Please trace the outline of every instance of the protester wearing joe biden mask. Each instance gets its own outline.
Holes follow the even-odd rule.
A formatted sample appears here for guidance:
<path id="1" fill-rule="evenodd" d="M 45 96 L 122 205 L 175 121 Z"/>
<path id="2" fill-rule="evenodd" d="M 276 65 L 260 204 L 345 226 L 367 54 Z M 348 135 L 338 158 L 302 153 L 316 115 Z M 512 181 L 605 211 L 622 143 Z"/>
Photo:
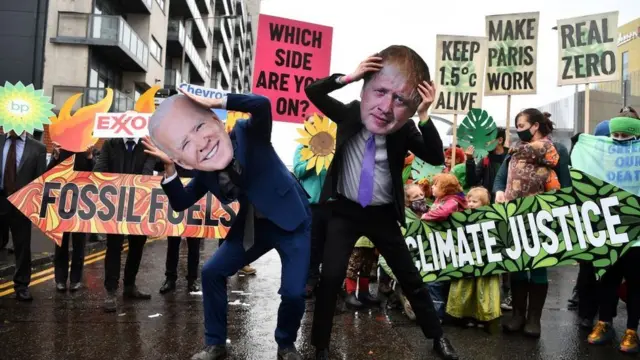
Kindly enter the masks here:
<path id="1" fill-rule="evenodd" d="M 192 205 L 209 192 L 223 203 L 239 201 L 240 211 L 226 239 L 202 268 L 202 284 L 205 324 L 205 348 L 191 359 L 211 360 L 224 358 L 227 354 L 227 298 L 226 283 L 228 277 L 275 247 L 282 261 L 281 300 L 275 337 L 278 347 L 278 359 L 289 360 L 302 359 L 294 345 L 305 307 L 304 296 L 310 256 L 310 239 L 311 213 L 306 193 L 279 158 L 271 142 L 272 119 L 270 102 L 265 96 L 229 94 L 224 99 L 210 99 L 197 97 L 183 91 L 184 95 L 176 95 L 163 101 L 151 118 L 149 126 L 150 138 L 144 141 L 147 151 L 163 162 L 165 170 L 162 186 L 174 211 L 181 211 Z M 227 133 L 224 125 L 210 109 L 223 108 L 252 114 L 248 120 L 239 120 L 231 132 Z M 177 176 L 174 163 L 186 169 L 195 169 L 195 176 L 185 188 Z"/>

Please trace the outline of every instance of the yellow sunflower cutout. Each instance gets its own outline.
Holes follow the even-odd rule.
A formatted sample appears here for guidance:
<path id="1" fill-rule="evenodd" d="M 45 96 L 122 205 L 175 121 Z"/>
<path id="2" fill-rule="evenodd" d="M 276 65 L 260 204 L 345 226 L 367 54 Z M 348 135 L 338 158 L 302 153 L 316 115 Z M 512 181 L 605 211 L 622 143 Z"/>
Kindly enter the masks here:
<path id="1" fill-rule="evenodd" d="M 296 141 L 304 146 L 301 150 L 301 161 L 308 160 L 307 170 L 315 168 L 318 175 L 324 168 L 328 169 L 330 164 L 333 159 L 335 153 L 337 125 L 327 118 L 314 114 L 312 118 L 313 125 L 310 121 L 305 121 L 304 128 L 298 128 L 298 133 L 303 136 Z"/>
<path id="2" fill-rule="evenodd" d="M 247 113 L 236 111 L 227 111 L 227 118 L 225 124 L 225 129 L 227 132 L 231 132 L 231 131 L 235 125 L 238 119 L 247 119 L 251 116 Z"/>

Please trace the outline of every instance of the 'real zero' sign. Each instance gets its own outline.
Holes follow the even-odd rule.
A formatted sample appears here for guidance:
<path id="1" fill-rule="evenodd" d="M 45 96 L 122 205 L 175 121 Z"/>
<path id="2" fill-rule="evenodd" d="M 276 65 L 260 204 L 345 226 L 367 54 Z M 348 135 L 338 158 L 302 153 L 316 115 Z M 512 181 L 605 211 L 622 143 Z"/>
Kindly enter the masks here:
<path id="1" fill-rule="evenodd" d="M 140 138 L 148 135 L 148 126 L 149 120 L 152 114 L 146 113 L 127 112 L 125 113 L 96 113 L 93 132 L 93 137 L 98 138 Z"/>
<path id="2" fill-rule="evenodd" d="M 617 43 L 618 11 L 603 13 L 567 19 L 557 20 L 558 44 L 559 48 L 558 71 L 558 86 L 619 80 L 617 73 Z"/>

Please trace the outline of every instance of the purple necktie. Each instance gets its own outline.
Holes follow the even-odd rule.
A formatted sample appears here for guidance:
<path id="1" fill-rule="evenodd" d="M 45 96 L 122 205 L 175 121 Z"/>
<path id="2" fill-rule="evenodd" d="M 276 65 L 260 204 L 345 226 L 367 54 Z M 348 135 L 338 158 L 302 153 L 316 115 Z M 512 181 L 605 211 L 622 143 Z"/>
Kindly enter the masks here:
<path id="1" fill-rule="evenodd" d="M 359 186 L 358 200 L 362 207 L 365 207 L 370 204 L 373 198 L 374 179 L 375 159 L 375 153 L 376 147 L 375 140 L 375 136 L 371 135 L 369 139 L 366 141 Z"/>

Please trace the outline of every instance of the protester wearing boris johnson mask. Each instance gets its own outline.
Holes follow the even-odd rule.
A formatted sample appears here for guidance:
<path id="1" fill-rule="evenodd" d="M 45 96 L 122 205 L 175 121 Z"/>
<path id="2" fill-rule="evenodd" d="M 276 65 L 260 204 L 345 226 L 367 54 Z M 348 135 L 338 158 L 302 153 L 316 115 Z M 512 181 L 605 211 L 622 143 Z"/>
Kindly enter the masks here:
<path id="1" fill-rule="evenodd" d="M 435 97 L 435 87 L 431 81 L 428 66 L 416 52 L 405 46 L 393 45 L 362 61 L 350 75 L 335 74 L 311 84 L 304 89 L 310 101 L 323 113 L 338 125 L 336 152 L 321 193 L 320 202 L 328 202 L 331 212 L 328 225 L 321 278 L 317 293 L 312 331 L 312 343 L 316 348 L 316 360 L 328 359 L 333 316 L 339 291 L 346 274 L 348 260 L 355 243 L 362 236 L 366 236 L 386 259 L 413 308 L 417 321 L 426 337 L 434 340 L 434 350 L 445 359 L 457 359 L 457 354 L 445 337 L 429 293 L 414 264 L 399 227 L 405 222 L 402 171 L 407 150 L 434 166 L 444 163 L 441 138 L 427 113 Z M 360 92 L 360 100 L 345 104 L 328 95 L 333 91 L 364 79 Z M 420 119 L 419 131 L 411 118 L 417 111 Z"/>

